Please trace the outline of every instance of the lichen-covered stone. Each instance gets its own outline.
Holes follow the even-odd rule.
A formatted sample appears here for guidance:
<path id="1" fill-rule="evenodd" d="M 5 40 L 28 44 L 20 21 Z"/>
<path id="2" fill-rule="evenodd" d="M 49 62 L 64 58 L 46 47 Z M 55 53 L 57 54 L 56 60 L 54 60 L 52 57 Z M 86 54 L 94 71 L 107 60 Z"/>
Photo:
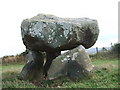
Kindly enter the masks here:
<path id="1" fill-rule="evenodd" d="M 28 61 L 29 61 L 23 68 L 20 74 L 20 79 L 27 80 L 39 80 L 43 79 L 43 75 L 49 79 L 54 79 L 61 76 L 68 76 L 71 78 L 77 79 L 81 78 L 85 76 L 88 76 L 93 69 L 89 56 L 85 50 L 85 48 L 89 48 L 94 45 L 97 39 L 99 34 L 99 30 L 98 26 L 97 21 L 92 19 L 86 18 L 62 18 L 51 15 L 48 15 L 40 14 L 30 19 L 26 19 L 22 21 L 21 27 L 21 31 L 23 42 L 28 50 L 29 50 Z M 71 50 L 61 55 L 59 53 L 63 50 Z M 44 57 L 41 52 L 46 52 L 46 59 L 44 64 Z"/>
<path id="2" fill-rule="evenodd" d="M 94 66 L 92 64 L 88 54 L 82 45 L 79 46 L 65 53 L 60 55 L 54 59 L 48 71 L 48 77 L 46 78 L 51 79 L 55 79 L 61 76 L 67 76 L 73 79 L 79 79 L 90 75 L 92 71 Z"/>
<path id="3" fill-rule="evenodd" d="M 19 79 L 24 80 L 30 80 L 28 81 L 37 80 L 42 80 L 44 76 L 43 73 L 43 68 L 44 58 L 42 54 L 43 53 L 32 51 L 30 51 L 29 54 L 28 62 L 27 63 L 23 68 L 21 72 L 20 71 Z"/>
<path id="4" fill-rule="evenodd" d="M 99 32 L 97 21 L 92 19 L 86 18 L 60 18 L 52 15 L 48 15 L 40 14 L 30 19 L 23 20 L 22 24 L 21 25 L 21 29 L 23 41 L 26 47 L 31 50 L 40 51 L 47 51 L 45 52 L 54 51 L 59 51 L 72 49 L 76 47 L 81 44 L 82 45 L 86 48 L 88 48 L 92 46 L 96 42 Z"/>

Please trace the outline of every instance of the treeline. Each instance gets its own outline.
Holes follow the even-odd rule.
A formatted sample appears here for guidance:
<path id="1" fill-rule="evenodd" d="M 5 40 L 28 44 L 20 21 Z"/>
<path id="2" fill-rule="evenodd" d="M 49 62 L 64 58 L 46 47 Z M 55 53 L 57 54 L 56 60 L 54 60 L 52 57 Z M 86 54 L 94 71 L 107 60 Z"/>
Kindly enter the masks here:
<path id="1" fill-rule="evenodd" d="M 115 43 L 117 44 L 111 45 L 110 50 L 107 50 L 104 46 L 100 52 L 99 52 L 96 50 L 98 52 L 92 55 L 89 56 L 93 59 L 120 59 L 120 43 Z"/>
<path id="2" fill-rule="evenodd" d="M 101 58 L 102 60 L 105 59 L 120 59 L 120 43 L 115 43 L 117 44 L 111 45 L 111 48 L 112 49 L 108 50 L 107 49 L 103 47 L 101 51 L 96 53 L 97 54 L 91 55 L 90 54 L 90 58 L 93 60 L 98 59 L 100 60 Z M 25 51 L 18 55 L 12 56 L 14 55 L 10 56 L 5 56 L 0 59 L 0 62 L 1 60 L 3 65 L 12 64 L 21 63 L 22 64 L 27 62 L 27 58 L 28 50 L 25 50 Z"/>
<path id="3" fill-rule="evenodd" d="M 27 62 L 27 58 L 26 55 L 21 54 L 17 55 L 13 56 L 15 55 L 7 56 L 5 56 L 0 59 L 2 61 L 2 65 L 13 64 L 19 64 L 17 63 L 22 64 L 23 64 Z"/>

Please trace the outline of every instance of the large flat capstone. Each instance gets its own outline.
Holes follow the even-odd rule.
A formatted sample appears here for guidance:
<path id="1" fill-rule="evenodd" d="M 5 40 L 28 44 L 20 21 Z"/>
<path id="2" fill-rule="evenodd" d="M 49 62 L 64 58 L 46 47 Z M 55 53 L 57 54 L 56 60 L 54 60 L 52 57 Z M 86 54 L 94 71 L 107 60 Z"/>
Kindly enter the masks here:
<path id="1" fill-rule="evenodd" d="M 21 29 L 23 42 L 28 49 L 35 51 L 44 51 L 48 52 L 53 51 L 59 51 L 72 49 L 80 45 L 82 45 L 86 48 L 91 48 L 89 47 L 93 46 L 96 41 L 98 37 L 99 32 L 98 25 L 97 21 L 92 19 L 86 18 L 62 18 L 51 15 L 48 15 L 40 14 L 30 19 L 24 19 L 21 25 Z"/>

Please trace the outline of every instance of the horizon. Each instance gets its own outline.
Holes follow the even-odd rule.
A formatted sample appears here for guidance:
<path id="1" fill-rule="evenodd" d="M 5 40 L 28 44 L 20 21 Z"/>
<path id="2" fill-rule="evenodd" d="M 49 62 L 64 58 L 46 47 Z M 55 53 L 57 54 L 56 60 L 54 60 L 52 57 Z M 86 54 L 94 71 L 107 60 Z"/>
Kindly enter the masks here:
<path id="1" fill-rule="evenodd" d="M 94 0 L 89 1 L 85 0 L 84 1 L 76 0 L 62 0 L 58 1 L 54 0 L 47 1 L 47 0 L 42 1 L 38 0 L 19 0 L 21 1 L 12 0 L 8 1 L 4 0 L 5 1 L 1 1 L 0 10 L 1 8 L 1 22 L 0 22 L 2 26 L 0 36 L 0 41 L 2 42 L 0 45 L 0 57 L 2 57 L 8 55 L 15 55 L 19 54 L 24 51 L 25 51 L 25 47 L 22 41 L 21 32 L 20 26 L 23 19 L 30 18 L 37 15 L 38 14 L 42 13 L 47 14 L 51 14 L 59 17 L 66 18 L 64 17 L 74 18 L 78 18 L 87 17 L 91 19 L 96 19 L 98 22 L 99 27 L 100 31 L 98 38 L 94 46 L 90 47 L 92 48 L 96 47 L 100 48 L 105 47 L 110 47 L 111 45 L 111 43 L 118 43 L 118 1 L 120 0 L 98 0 L 100 1 Z"/>

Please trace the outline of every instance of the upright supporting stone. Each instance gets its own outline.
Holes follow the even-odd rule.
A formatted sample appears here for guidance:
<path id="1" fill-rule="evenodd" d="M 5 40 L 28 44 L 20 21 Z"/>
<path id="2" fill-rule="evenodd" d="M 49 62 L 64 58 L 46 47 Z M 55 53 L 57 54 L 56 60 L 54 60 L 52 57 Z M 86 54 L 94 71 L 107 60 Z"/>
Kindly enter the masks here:
<path id="1" fill-rule="evenodd" d="M 46 62 L 44 66 L 44 70 L 45 78 L 47 76 L 47 72 L 50 67 L 51 64 L 53 59 L 54 59 L 62 53 L 60 52 L 47 52 L 46 55 Z"/>
<path id="2" fill-rule="evenodd" d="M 42 54 L 42 53 L 35 51 L 31 51 L 29 54 L 29 56 L 33 57 L 28 59 L 30 59 L 28 63 L 24 66 L 20 74 L 19 79 L 24 80 L 31 80 L 29 81 L 34 80 L 39 80 L 43 79 L 43 68 L 44 58 Z"/>
<path id="3" fill-rule="evenodd" d="M 49 71 L 48 69 L 48 74 L 47 78 L 51 80 L 51 79 L 55 79 L 62 76 L 67 76 L 75 80 L 76 78 L 76 80 L 90 75 L 93 69 L 93 66 L 90 59 L 88 54 L 85 49 L 82 45 L 81 45 L 77 47 L 71 50 L 70 50 L 67 52 L 58 56 L 58 57 L 54 59 L 51 65 Z"/>

